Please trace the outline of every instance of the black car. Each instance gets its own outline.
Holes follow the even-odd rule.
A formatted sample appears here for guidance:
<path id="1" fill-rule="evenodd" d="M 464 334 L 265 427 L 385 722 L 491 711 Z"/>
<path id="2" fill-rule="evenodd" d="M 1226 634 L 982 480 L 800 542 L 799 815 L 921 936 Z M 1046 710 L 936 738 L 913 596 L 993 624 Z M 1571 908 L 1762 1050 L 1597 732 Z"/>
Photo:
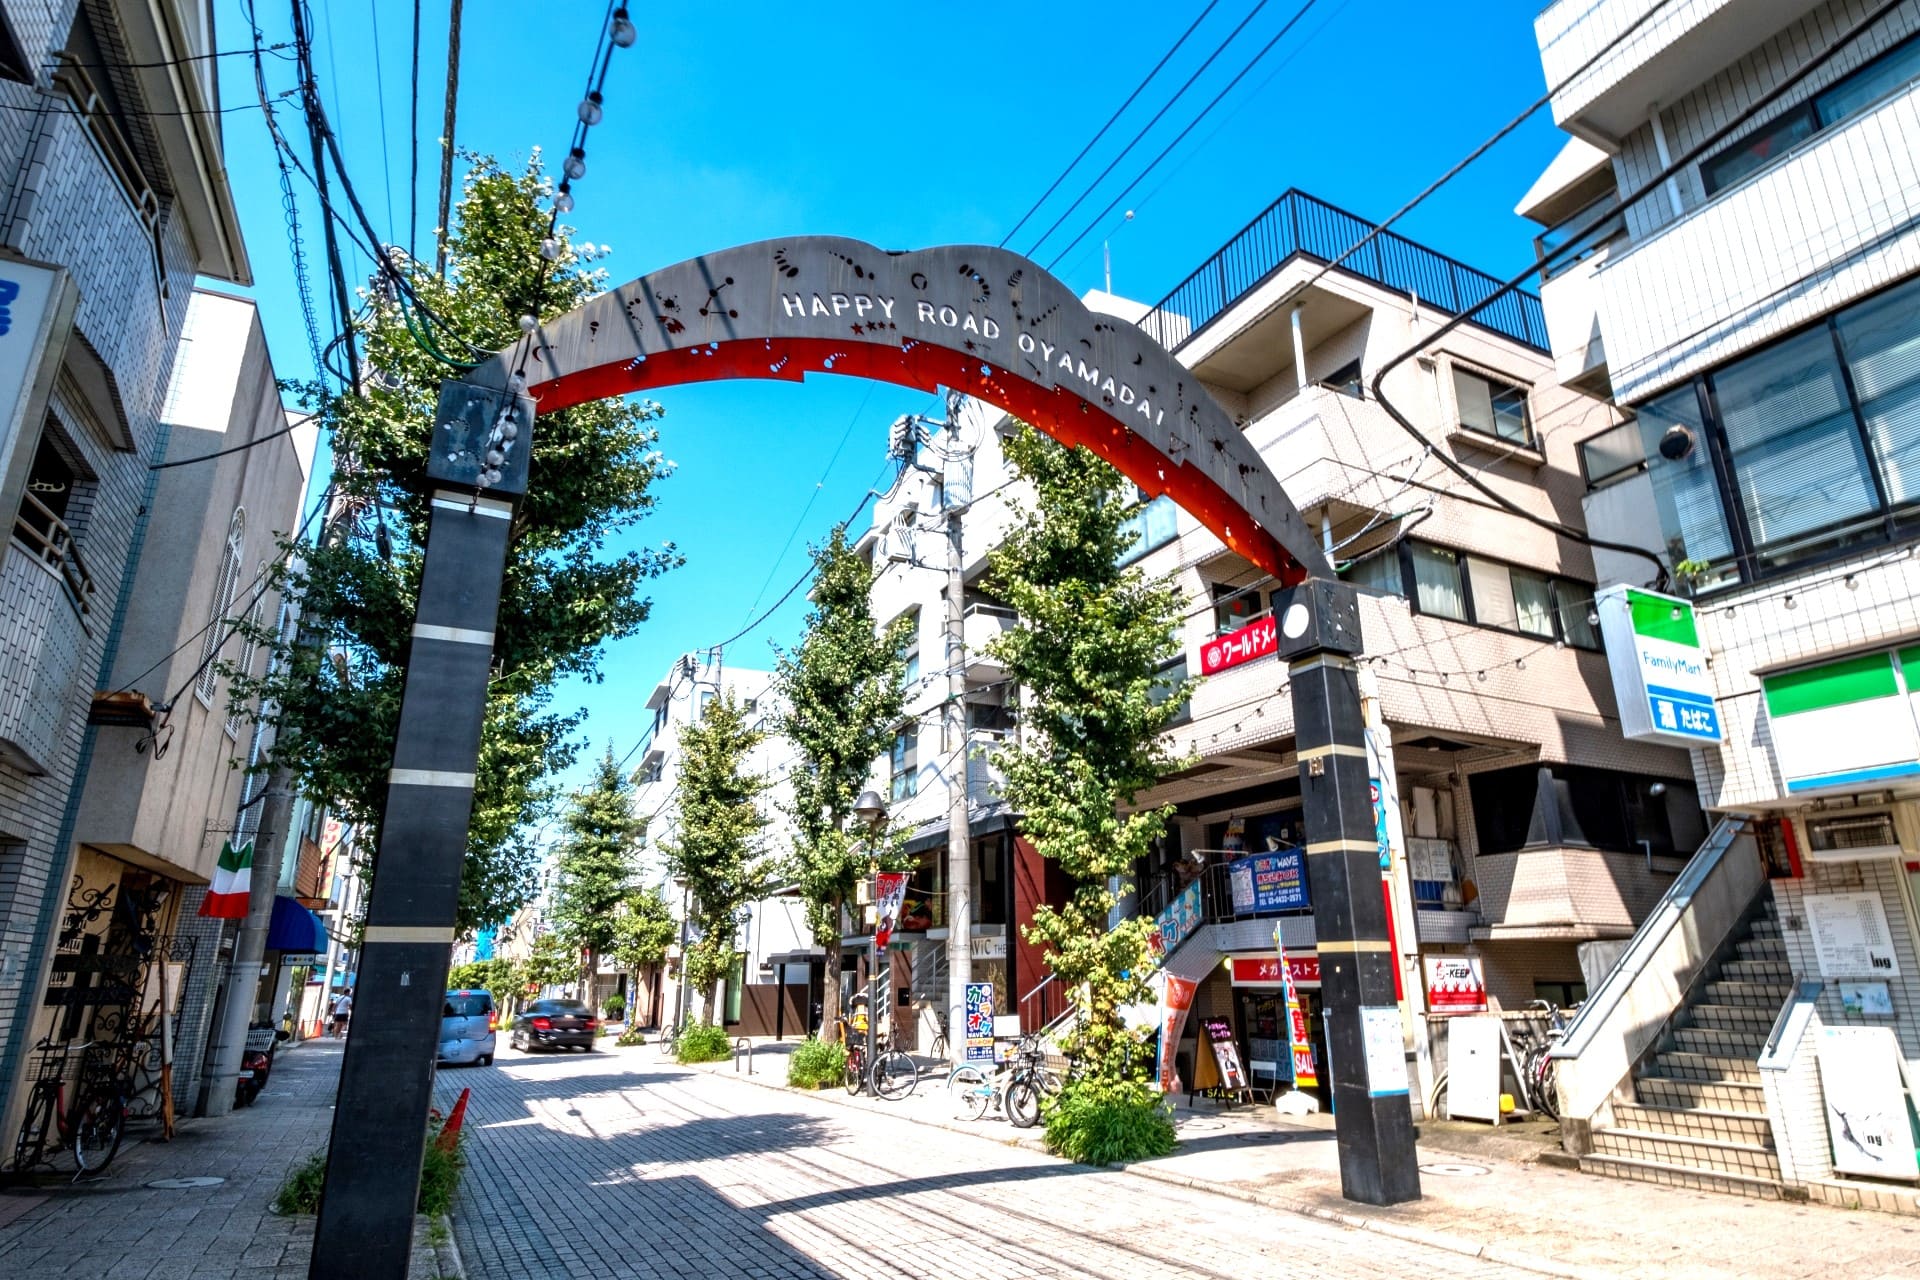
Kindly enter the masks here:
<path id="1" fill-rule="evenodd" d="M 515 1016 L 511 1024 L 510 1041 L 512 1047 L 525 1051 L 553 1048 L 576 1048 L 591 1052 L 598 1030 L 598 1022 L 587 1005 L 576 1000 L 560 999 L 542 999 L 535 1002 Z"/>

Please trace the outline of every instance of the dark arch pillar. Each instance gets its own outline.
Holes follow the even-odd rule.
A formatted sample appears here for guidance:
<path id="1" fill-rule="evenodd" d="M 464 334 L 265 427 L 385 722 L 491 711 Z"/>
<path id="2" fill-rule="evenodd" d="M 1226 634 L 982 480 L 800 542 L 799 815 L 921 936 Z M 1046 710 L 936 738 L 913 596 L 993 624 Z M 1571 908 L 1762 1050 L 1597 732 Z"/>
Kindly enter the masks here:
<path id="1" fill-rule="evenodd" d="M 434 503 L 384 825 L 310 1275 L 322 1279 L 405 1277 L 435 1050 L 473 788 L 487 675 L 511 517 L 526 484 L 535 415 L 614 395 L 696 381 L 840 373 L 929 390 L 948 385 L 1005 409 L 1067 444 L 1088 446 L 1151 496 L 1169 495 L 1235 551 L 1289 587 L 1279 629 L 1293 693 L 1345 1195 L 1370 1204 L 1394 1203 L 1419 1196 L 1403 1055 L 1385 1041 L 1387 1017 L 1398 1027 L 1385 913 L 1379 893 L 1355 668 L 1361 638 L 1352 589 L 1339 581 L 1281 485 L 1220 405 L 1162 346 L 1129 323 L 1089 311 L 1067 288 L 1032 263 L 998 248 L 949 247 L 897 254 L 844 238 L 808 237 L 737 247 L 667 268 L 609 292 L 548 324 L 443 390 L 428 468 Z"/>

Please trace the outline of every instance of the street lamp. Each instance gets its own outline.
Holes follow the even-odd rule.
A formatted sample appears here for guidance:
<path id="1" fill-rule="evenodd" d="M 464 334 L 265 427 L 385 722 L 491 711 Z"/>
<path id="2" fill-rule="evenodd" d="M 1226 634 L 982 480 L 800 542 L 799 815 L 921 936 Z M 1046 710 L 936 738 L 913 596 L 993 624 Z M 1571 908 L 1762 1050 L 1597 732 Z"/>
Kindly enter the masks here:
<path id="1" fill-rule="evenodd" d="M 877 876 L 877 839 L 887 820 L 886 804 L 875 790 L 867 789 L 858 796 L 853 809 L 854 816 L 867 826 L 868 833 L 869 871 L 874 881 L 872 896 L 877 907 L 879 899 Z M 878 1013 L 878 1005 L 876 996 L 881 954 L 875 942 L 870 942 L 871 968 L 868 985 L 869 1017 L 865 1063 L 870 1074 L 875 1060 Z"/>

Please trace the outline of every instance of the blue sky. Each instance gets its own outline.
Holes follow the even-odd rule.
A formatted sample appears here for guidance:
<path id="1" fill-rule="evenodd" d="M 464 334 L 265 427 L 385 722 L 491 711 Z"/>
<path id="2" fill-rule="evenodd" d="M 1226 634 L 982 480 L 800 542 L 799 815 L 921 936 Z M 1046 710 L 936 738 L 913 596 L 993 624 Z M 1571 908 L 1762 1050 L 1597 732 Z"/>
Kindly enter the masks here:
<path id="1" fill-rule="evenodd" d="M 580 237 L 611 246 L 610 271 L 621 281 L 709 250 L 787 234 L 841 233 L 891 248 L 1000 241 L 1202 10 L 1202 3 L 981 0 L 977 3 L 634 5 L 639 43 L 617 52 L 571 219 Z M 1054 268 L 1076 291 L 1101 286 L 1101 236 L 1111 234 L 1115 293 L 1156 301 L 1285 190 L 1296 186 L 1369 219 L 1384 218 L 1544 91 L 1529 2 L 1478 0 L 1462 9 L 1411 0 L 1321 0 L 1151 174 L 1133 180 L 1298 9 L 1301 0 L 1271 0 L 1056 234 L 1033 250 L 1041 234 L 1260 0 L 1219 0 L 1184 47 L 1010 246 L 1047 265 L 1084 226 L 1093 231 Z M 663 390 L 662 449 L 680 465 L 634 540 L 678 543 L 688 564 L 653 584 L 653 619 L 606 655 L 604 683 L 566 688 L 561 703 L 586 707 L 593 752 L 609 739 L 624 754 L 644 721 L 638 708 L 675 655 L 724 640 L 790 586 L 806 567 L 805 551 L 883 474 L 886 425 L 899 413 L 928 407 L 928 397 L 893 387 L 824 376 L 801 385 L 739 382 Z M 539 145 L 555 163 L 563 154 L 606 8 L 600 2 L 468 0 L 463 28 L 457 142 L 512 161 Z M 412 6 L 393 0 L 313 0 L 319 87 L 368 213 L 396 244 L 408 240 Z M 1404 234 L 1504 278 L 1531 261 L 1531 227 L 1510 211 L 1561 143 L 1545 110 L 1399 225 Z M 228 159 L 273 357 L 282 377 L 311 373 L 270 144 L 256 110 L 224 117 Z M 446 63 L 445 0 L 425 0 L 417 131 L 421 153 L 415 237 L 430 258 Z M 726 654 L 730 665 L 770 665 L 769 641 L 796 638 L 806 606 L 801 592 Z M 231 108 L 254 97 L 248 58 L 220 59 L 223 102 Z M 219 0 L 219 48 L 246 49 L 249 28 L 239 0 Z M 322 263 L 318 208 L 311 189 L 299 189 L 309 266 Z M 285 7 L 259 0 L 267 43 L 290 38 Z M 269 92 L 292 87 L 291 64 L 268 59 Z M 325 278 L 311 282 L 324 321 Z"/>

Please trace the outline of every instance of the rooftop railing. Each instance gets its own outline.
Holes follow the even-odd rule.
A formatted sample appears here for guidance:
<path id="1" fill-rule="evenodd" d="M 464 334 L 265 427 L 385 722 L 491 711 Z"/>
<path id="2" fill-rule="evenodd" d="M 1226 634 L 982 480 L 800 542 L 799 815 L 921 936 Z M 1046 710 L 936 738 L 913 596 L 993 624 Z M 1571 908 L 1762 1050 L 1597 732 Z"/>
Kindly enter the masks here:
<path id="1" fill-rule="evenodd" d="M 1368 221 L 1292 188 L 1259 215 L 1204 264 L 1155 305 L 1137 324 L 1170 350 L 1177 350 L 1249 291 L 1297 256 L 1324 263 L 1332 262 L 1375 229 Z M 1493 296 L 1503 282 L 1390 231 L 1380 234 L 1335 269 L 1399 292 L 1441 311 L 1458 314 Z M 1548 349 L 1547 331 L 1539 296 L 1516 289 L 1483 308 L 1469 323 L 1545 353 Z"/>

